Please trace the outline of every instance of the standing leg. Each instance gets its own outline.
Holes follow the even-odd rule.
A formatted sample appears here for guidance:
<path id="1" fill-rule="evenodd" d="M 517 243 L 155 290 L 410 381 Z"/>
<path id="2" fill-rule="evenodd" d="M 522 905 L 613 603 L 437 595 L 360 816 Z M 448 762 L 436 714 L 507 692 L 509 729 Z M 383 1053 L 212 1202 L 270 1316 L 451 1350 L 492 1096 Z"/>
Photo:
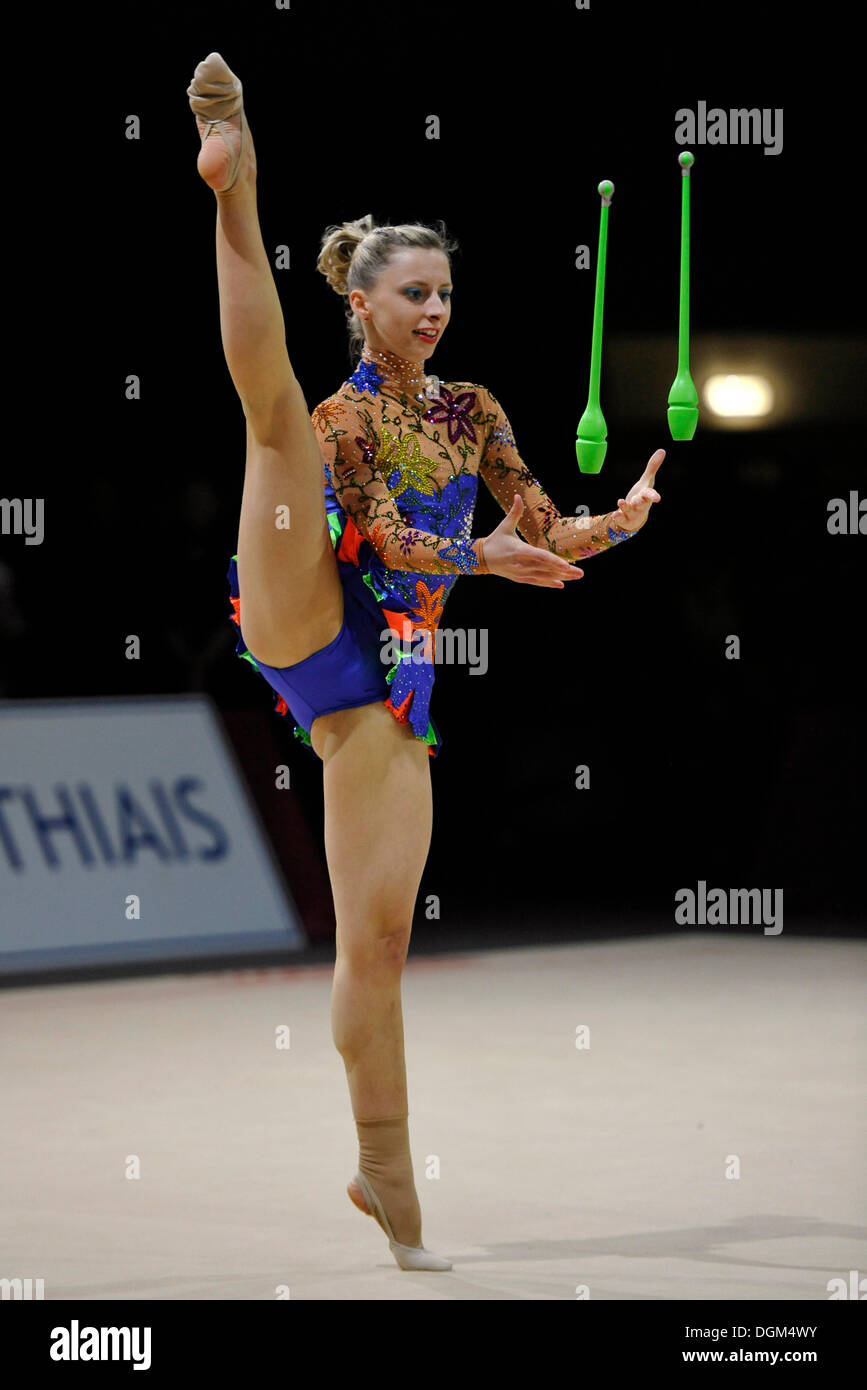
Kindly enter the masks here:
<path id="1" fill-rule="evenodd" d="M 360 1144 L 360 1169 L 381 1201 L 398 1243 L 421 1246 L 421 1214 L 413 1177 L 408 1132 L 408 1105 L 401 995 L 401 976 L 409 945 L 415 903 L 432 835 L 432 799 L 428 749 L 380 703 L 323 716 L 313 722 L 312 739 L 323 760 L 326 850 L 337 921 L 337 948 L 332 998 L 332 1029 L 335 1045 L 343 1057 Z M 363 1207 L 361 1190 L 353 1181 L 348 1194 Z"/>

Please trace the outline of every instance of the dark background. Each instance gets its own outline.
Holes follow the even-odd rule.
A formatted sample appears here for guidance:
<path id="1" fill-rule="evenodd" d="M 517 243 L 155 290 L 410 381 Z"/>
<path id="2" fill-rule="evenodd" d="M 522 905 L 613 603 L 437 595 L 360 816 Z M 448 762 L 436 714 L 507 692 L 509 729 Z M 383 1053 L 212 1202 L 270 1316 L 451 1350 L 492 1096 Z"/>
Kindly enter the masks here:
<path id="1" fill-rule="evenodd" d="M 328 933 L 332 919 L 322 852 L 321 766 L 274 713 L 271 687 L 235 654 L 225 571 L 236 544 L 244 461 L 244 418 L 221 353 L 214 247 L 215 201 L 195 172 L 198 137 L 185 92 L 197 61 L 216 48 L 241 77 L 259 164 L 259 207 L 266 246 L 289 245 L 292 270 L 277 272 L 290 355 L 311 410 L 351 373 L 342 303 L 314 268 L 325 226 L 372 212 L 378 221 L 444 221 L 458 241 L 452 321 L 430 369 L 490 386 L 509 416 L 523 457 L 563 512 L 612 509 L 658 446 L 668 451 L 656 482 L 662 498 L 637 539 L 584 563 L 585 579 L 560 591 L 467 577 L 452 593 L 443 625 L 489 628 L 489 672 L 441 666 L 431 709 L 445 742 L 433 766 L 435 832 L 417 906 L 417 935 L 444 943 L 489 926 L 489 939 L 672 928 L 675 891 L 696 886 L 783 888 L 786 929 L 848 934 L 863 920 L 863 537 L 827 534 L 828 499 L 863 490 L 863 365 L 839 382 L 850 408 L 817 405 L 813 423 L 731 434 L 700 425 L 691 443 L 670 441 L 663 393 L 652 428 L 619 418 L 610 401 L 629 402 L 631 381 L 601 376 L 609 455 L 598 477 L 579 474 L 573 441 L 586 398 L 595 272 L 574 271 L 574 245 L 598 241 L 600 177 L 614 178 L 605 302 L 605 334 L 668 334 L 675 369 L 680 206 L 674 112 L 681 106 L 784 108 L 783 153 L 767 157 L 758 146 L 694 147 L 691 332 L 852 338 L 863 333 L 862 121 L 853 71 L 855 9 L 736 6 L 695 18 L 683 5 L 559 4 L 293 4 L 287 12 L 265 3 L 86 8 L 32 41 L 30 104 L 14 118 L 28 154 L 8 153 L 7 192 L 16 239 L 6 290 L 25 299 L 6 399 L 23 442 L 7 453 L 2 494 L 46 497 L 46 542 L 37 548 L 3 537 L 0 564 L 0 698 L 208 691 L 223 713 L 312 933 Z M 488 534 L 503 515 L 482 485 L 472 534 Z M 290 764 L 292 792 L 273 791 L 274 766 Z M 124 400 L 126 374 L 141 376 L 142 400 Z M 126 634 L 141 635 L 142 660 L 124 659 Z M 441 116 L 441 140 L 423 138 L 427 113 Z M 141 141 L 124 139 L 130 112 L 142 118 Z M 727 634 L 740 635 L 741 660 L 724 659 Z M 441 920 L 424 921 L 425 898 L 440 896 Z M 591 789 L 575 790 L 576 765 L 590 765 Z"/>

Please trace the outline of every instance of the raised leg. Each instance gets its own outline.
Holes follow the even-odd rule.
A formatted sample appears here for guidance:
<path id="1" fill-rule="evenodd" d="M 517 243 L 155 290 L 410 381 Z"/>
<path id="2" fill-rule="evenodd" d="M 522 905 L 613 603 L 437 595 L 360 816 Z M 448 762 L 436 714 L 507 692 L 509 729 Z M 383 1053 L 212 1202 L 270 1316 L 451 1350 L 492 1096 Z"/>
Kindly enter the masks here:
<path id="1" fill-rule="evenodd" d="M 228 192 L 217 193 L 216 252 L 222 338 L 227 364 L 246 417 L 246 467 L 237 547 L 241 626 L 247 647 L 263 664 L 279 667 L 300 661 L 335 638 L 343 618 L 343 596 L 325 513 L 323 466 L 303 392 L 288 359 L 282 310 L 258 221 L 255 150 L 247 124 L 244 148 L 236 182 Z M 231 155 L 226 143 L 241 145 L 241 123 L 247 116 L 243 112 L 211 128 L 198 155 L 199 174 L 215 189 L 222 185 Z M 197 117 L 200 134 L 207 128 Z"/>

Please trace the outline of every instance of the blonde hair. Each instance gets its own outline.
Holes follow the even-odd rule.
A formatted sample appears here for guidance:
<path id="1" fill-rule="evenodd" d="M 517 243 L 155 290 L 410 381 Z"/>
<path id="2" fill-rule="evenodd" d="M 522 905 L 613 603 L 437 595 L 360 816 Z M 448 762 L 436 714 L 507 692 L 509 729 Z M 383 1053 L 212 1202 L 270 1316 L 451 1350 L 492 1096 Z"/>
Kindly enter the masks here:
<path id="1" fill-rule="evenodd" d="M 404 247 L 417 247 L 442 251 L 448 257 L 458 249 L 458 243 L 448 238 L 444 222 L 440 221 L 433 227 L 418 223 L 396 225 L 375 223 L 371 213 L 360 219 L 329 226 L 322 236 L 317 268 L 326 278 L 332 289 L 346 299 L 355 288 L 370 292 L 391 259 L 393 252 Z M 359 354 L 365 341 L 362 323 L 348 304 L 346 314 L 349 337 L 350 353 Z"/>

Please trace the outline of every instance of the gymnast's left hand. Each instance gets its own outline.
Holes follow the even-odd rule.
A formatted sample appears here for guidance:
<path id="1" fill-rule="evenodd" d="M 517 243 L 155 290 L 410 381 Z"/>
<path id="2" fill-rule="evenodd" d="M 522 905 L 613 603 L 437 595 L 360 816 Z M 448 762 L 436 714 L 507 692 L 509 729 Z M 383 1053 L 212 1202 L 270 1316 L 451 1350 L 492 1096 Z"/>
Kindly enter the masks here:
<path id="1" fill-rule="evenodd" d="M 652 485 L 656 473 L 665 457 L 665 450 L 659 448 L 650 458 L 640 479 L 629 491 L 627 497 L 618 499 L 618 509 L 612 514 L 612 524 L 622 530 L 635 531 L 643 526 L 649 513 L 650 505 L 661 500 L 659 494 Z"/>

